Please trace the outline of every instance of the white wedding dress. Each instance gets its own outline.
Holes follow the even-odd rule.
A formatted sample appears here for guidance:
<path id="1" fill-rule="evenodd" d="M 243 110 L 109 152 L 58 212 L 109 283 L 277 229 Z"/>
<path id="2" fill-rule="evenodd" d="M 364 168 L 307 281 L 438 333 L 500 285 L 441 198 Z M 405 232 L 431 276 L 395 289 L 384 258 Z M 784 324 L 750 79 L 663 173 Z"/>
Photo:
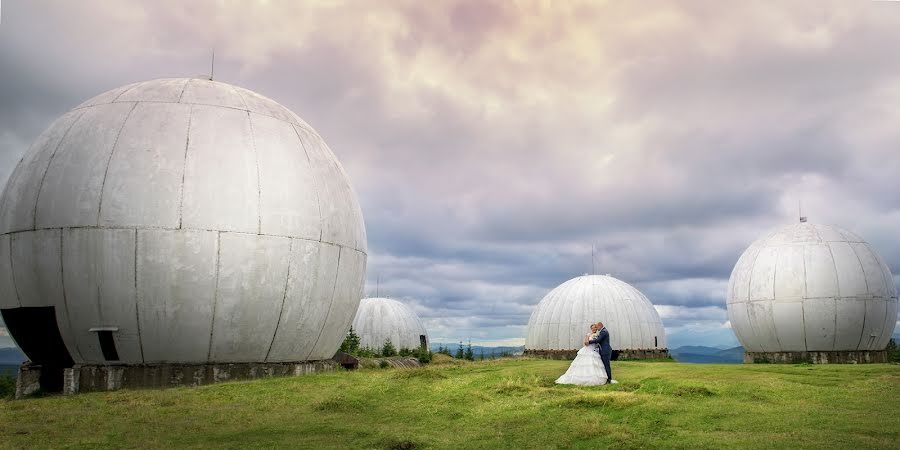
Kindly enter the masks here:
<path id="1" fill-rule="evenodd" d="M 596 350 L 594 345 L 587 345 L 578 351 L 576 357 L 572 362 L 566 372 L 556 380 L 556 384 L 570 384 L 588 386 L 601 385 L 607 383 L 607 375 L 600 356 Z"/>

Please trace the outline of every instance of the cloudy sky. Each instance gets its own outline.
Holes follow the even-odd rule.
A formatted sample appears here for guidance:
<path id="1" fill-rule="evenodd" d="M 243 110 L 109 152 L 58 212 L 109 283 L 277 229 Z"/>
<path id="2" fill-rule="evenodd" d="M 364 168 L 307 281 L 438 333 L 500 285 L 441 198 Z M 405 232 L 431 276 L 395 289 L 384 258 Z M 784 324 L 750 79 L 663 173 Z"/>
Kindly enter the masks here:
<path id="1" fill-rule="evenodd" d="M 700 1 L 670 2 L 390 1 L 314 2 L 240 1 L 142 2 L 3 0 L 0 21 L 0 181 L 5 180 L 32 140 L 57 116 L 100 92 L 138 80 L 208 74 L 211 48 L 216 52 L 215 79 L 249 88 L 281 102 L 315 127 L 341 160 L 359 194 L 366 221 L 370 249 L 367 293 L 374 294 L 376 277 L 380 276 L 380 293 L 408 301 L 425 321 L 432 341 L 522 345 L 531 308 L 554 286 L 591 270 L 591 244 L 596 245 L 595 271 L 613 275 L 638 287 L 656 304 L 666 326 L 671 347 L 687 344 L 738 345 L 726 319 L 724 295 L 728 277 L 740 253 L 764 231 L 796 221 L 798 201 L 813 222 L 836 224 L 860 234 L 877 248 L 896 274 L 900 271 L 900 64 L 900 2 L 782 2 L 776 3 Z M 0 347 L 11 343 L 0 328 Z"/>

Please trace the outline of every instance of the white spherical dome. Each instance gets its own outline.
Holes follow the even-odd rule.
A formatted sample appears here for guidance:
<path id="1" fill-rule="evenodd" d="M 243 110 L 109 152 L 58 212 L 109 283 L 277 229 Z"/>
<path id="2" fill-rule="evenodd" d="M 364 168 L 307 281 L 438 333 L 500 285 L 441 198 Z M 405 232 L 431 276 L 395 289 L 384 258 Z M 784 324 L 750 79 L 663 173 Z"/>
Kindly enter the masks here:
<path id="1" fill-rule="evenodd" d="M 39 137 L 17 166 L 0 200 L 0 307 L 14 339 L 32 359 L 40 360 L 47 344 L 32 340 L 23 329 L 55 327 L 75 363 L 101 364 L 111 362 L 99 336 L 110 333 L 121 364 L 303 361 L 330 358 L 338 348 L 358 306 L 366 265 L 366 234 L 357 198 L 342 167 L 316 132 L 288 109 L 250 90 L 207 79 L 179 79 L 145 81 L 104 92 L 63 115 Z M 49 324 L 29 312 L 28 307 L 53 308 Z"/>
<path id="2" fill-rule="evenodd" d="M 619 350 L 666 349 L 665 331 L 657 311 L 646 297 L 634 287 L 611 276 L 585 275 L 567 281 L 549 292 L 539 303 L 533 312 L 528 323 L 525 350 L 567 350 L 580 349 L 583 345 L 584 336 L 590 332 L 590 324 L 602 321 L 609 331 L 612 349 Z"/>
<path id="3" fill-rule="evenodd" d="M 427 346 L 427 333 L 419 318 L 411 308 L 396 300 L 385 298 L 365 298 L 360 301 L 358 310 L 352 324 L 354 331 L 360 338 L 360 347 L 374 349 L 380 349 L 388 338 L 397 350 L 404 348 L 412 350 L 420 348 L 421 336 L 425 336 Z"/>
<path id="4" fill-rule="evenodd" d="M 741 256 L 731 274 L 727 295 L 728 316 L 736 336 L 748 352 L 781 352 L 879 350 L 884 349 L 893 331 L 897 316 L 898 296 L 890 270 L 874 249 L 859 236 L 837 227 L 806 223 L 798 223 L 775 231 L 754 242 Z"/>

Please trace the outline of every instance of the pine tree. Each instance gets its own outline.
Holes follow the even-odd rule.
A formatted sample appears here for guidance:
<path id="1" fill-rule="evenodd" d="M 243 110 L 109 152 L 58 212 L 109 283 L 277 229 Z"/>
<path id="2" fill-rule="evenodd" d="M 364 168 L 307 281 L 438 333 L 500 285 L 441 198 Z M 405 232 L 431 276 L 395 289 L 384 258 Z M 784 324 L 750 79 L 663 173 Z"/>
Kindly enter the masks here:
<path id="1" fill-rule="evenodd" d="M 349 331 L 345 338 L 340 347 L 340 351 L 345 353 L 352 354 L 356 354 L 359 352 L 360 338 L 355 332 L 352 326 L 351 326 Z"/>
<path id="2" fill-rule="evenodd" d="M 455 357 L 457 359 L 464 359 L 465 357 L 465 353 L 463 347 L 462 341 L 460 341 L 459 345 L 456 352 Z"/>
<path id="3" fill-rule="evenodd" d="M 381 356 L 385 357 L 389 357 L 397 355 L 397 351 L 389 338 L 385 342 L 381 350 Z"/>
<path id="4" fill-rule="evenodd" d="M 468 344 L 465 351 L 465 359 L 467 360 L 474 361 L 474 355 L 471 343 L 468 343 Z"/>

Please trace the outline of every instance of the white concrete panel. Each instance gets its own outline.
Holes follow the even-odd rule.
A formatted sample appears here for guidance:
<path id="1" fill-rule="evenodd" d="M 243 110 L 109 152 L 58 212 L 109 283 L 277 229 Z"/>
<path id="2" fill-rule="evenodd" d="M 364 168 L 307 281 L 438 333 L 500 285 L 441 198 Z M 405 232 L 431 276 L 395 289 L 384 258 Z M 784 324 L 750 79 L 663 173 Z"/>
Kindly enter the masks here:
<path id="1" fill-rule="evenodd" d="M 770 351 L 777 350 L 780 346 L 775 326 L 772 301 L 757 301 L 748 303 L 748 310 L 749 322 L 757 341 L 764 351 Z"/>
<path id="2" fill-rule="evenodd" d="M 54 306 L 58 327 L 65 344 L 75 362 L 83 361 L 74 338 L 63 289 L 61 259 L 61 230 L 42 230 L 33 232 L 22 232 L 11 235 L 11 247 L 13 266 L 13 275 L 21 306 L 26 307 Z"/>
<path id="3" fill-rule="evenodd" d="M 345 248 L 341 250 L 339 266 L 331 307 L 321 335 L 309 358 L 314 360 L 331 358 L 339 348 L 357 311 L 362 293 L 364 281 L 363 277 L 366 261 L 365 255 L 355 250 Z M 394 327 L 398 337 L 394 344 L 397 349 L 418 347 L 418 333 L 409 329 L 416 321 L 406 313 L 400 323 L 407 326 Z M 407 338 L 403 339 L 404 334 Z"/>
<path id="4" fill-rule="evenodd" d="M 259 216 L 258 212 L 259 190 L 256 155 L 252 149 L 251 132 L 247 112 L 238 110 L 195 105 L 192 111 L 190 132 L 185 169 L 184 201 L 182 209 L 182 227 L 191 228 L 258 233 L 259 228 Z"/>
<path id="5" fill-rule="evenodd" d="M 859 259 L 849 243 L 845 242 L 830 242 L 829 244 L 834 260 L 838 281 L 840 296 L 845 297 L 851 297 L 866 296 L 868 292 L 866 276 Z"/>
<path id="6" fill-rule="evenodd" d="M 879 341 L 884 332 L 886 317 L 888 310 L 888 302 L 882 299 L 870 299 L 865 302 L 866 307 L 864 327 L 860 339 L 859 350 L 882 350 L 883 348 L 879 348 Z"/>
<path id="7" fill-rule="evenodd" d="M 319 202 L 316 175 L 311 168 L 310 162 L 293 126 L 287 122 L 256 114 L 250 116 L 256 152 L 258 156 L 260 179 L 260 215 L 262 233 L 287 236 L 317 240 L 321 239 L 322 221 L 319 211 Z"/>
<path id="8" fill-rule="evenodd" d="M 749 294 L 751 301 L 774 299 L 774 286 L 777 256 L 777 248 L 773 247 L 766 247 L 761 249 L 751 270 Z"/>
<path id="9" fill-rule="evenodd" d="M 731 316 L 731 324 L 737 338 L 748 352 L 758 352 L 763 351 L 761 346 L 754 333 L 753 329 L 750 324 L 750 319 L 748 311 L 749 303 L 747 302 L 733 303 L 729 308 Z"/>
<path id="10" fill-rule="evenodd" d="M 836 312 L 835 300 L 831 298 L 824 299 L 806 299 L 803 304 L 804 312 L 804 322 L 807 347 L 808 351 L 834 351 L 835 328 Z"/>
<path id="11" fill-rule="evenodd" d="M 188 127 L 191 105 L 160 103 L 141 103 L 136 106 L 121 133 L 111 159 L 104 186 L 100 212 L 100 224 L 106 226 L 128 226 L 178 228 Z"/>
<path id="12" fill-rule="evenodd" d="M 750 283 L 750 276 L 761 246 L 755 243 L 749 247 L 741 256 L 732 273 L 730 280 L 730 284 L 733 290 L 733 294 L 728 297 L 728 302 L 744 302 L 749 301 Z"/>
<path id="13" fill-rule="evenodd" d="M 178 102 L 182 92 L 185 88 L 188 79 L 180 78 L 172 79 L 160 79 L 138 85 L 122 93 L 115 101 L 120 102 L 139 101 L 144 102 Z"/>
<path id="14" fill-rule="evenodd" d="M 14 282 L 11 261 L 11 244 L 9 235 L 0 235 L 0 309 L 13 308 L 21 306 L 19 301 Z"/>
<path id="15" fill-rule="evenodd" d="M 38 228 L 43 228 L 98 225 L 100 195 L 110 155 L 120 131 L 134 105 L 133 103 L 113 103 L 84 109 L 80 120 L 74 124 L 58 147 L 50 163 L 37 201 L 36 222 Z"/>
<path id="16" fill-rule="evenodd" d="M 843 234 L 839 231 L 833 227 L 825 225 L 819 224 L 812 225 L 815 229 L 821 240 L 829 242 L 838 241 L 844 241 L 846 240 Z"/>
<path id="17" fill-rule="evenodd" d="M 229 108 L 233 108 L 246 111 L 246 106 L 241 98 L 230 85 L 218 82 L 200 78 L 191 78 L 187 84 L 181 96 L 181 103 L 190 103 L 194 104 L 218 106 Z"/>
<path id="18" fill-rule="evenodd" d="M 267 361 L 306 361 L 322 331 L 334 293 L 338 264 L 339 247 L 333 245 L 298 239 L 294 239 L 293 244 L 287 294 L 277 332 Z"/>
<path id="19" fill-rule="evenodd" d="M 895 282 L 891 271 L 889 267 L 880 255 L 872 249 L 872 255 L 879 261 L 883 271 L 887 293 L 887 297 L 898 297 L 897 287 Z M 871 246 L 868 247 L 871 249 Z"/>
<path id="20" fill-rule="evenodd" d="M 874 296 L 885 297 L 890 296 L 890 290 L 886 282 L 884 274 L 884 270 L 878 258 L 866 243 L 851 243 L 850 245 L 858 258 L 864 272 L 868 293 Z"/>
<path id="21" fill-rule="evenodd" d="M 147 82 L 136 82 L 138 83 L 133 83 L 110 90 L 100 94 L 84 102 L 76 107 L 75 109 L 83 108 L 88 106 L 92 106 L 110 103 L 117 100 L 122 94 Z"/>
<path id="22" fill-rule="evenodd" d="M 204 362 L 208 360 L 214 300 L 216 289 L 216 263 L 218 251 L 218 232 L 183 230 L 139 230 L 137 247 L 138 259 L 137 267 L 138 305 L 145 363 L 169 362 Z"/>
<path id="23" fill-rule="evenodd" d="M 364 229 L 355 194 L 349 184 L 345 173 L 323 141 L 315 134 L 299 128 L 295 128 L 301 137 L 304 148 L 311 162 L 311 166 L 316 176 L 318 193 L 320 200 L 319 205 L 322 218 L 322 237 L 323 241 L 365 250 L 364 244 L 365 240 Z"/>
<path id="24" fill-rule="evenodd" d="M 0 198 L 0 233 L 4 233 L 34 229 L 35 208 L 42 181 L 51 159 L 57 148 L 71 127 L 81 116 L 81 112 L 69 112 L 58 119 L 45 131 L 40 135 L 18 164 L 8 180 L 3 194 Z"/>
<path id="25" fill-rule="evenodd" d="M 776 335 L 779 347 L 783 351 L 806 351 L 803 321 L 803 304 L 801 299 L 796 301 L 786 302 L 774 302 L 772 305 L 772 312 Z"/>
<path id="26" fill-rule="evenodd" d="M 864 326 L 866 305 L 867 298 L 843 298 L 836 301 L 836 312 L 835 349 L 857 350 Z"/>
<path id="27" fill-rule="evenodd" d="M 284 298 L 290 254 L 291 240 L 285 237 L 274 237 L 222 232 L 220 238 L 218 282 L 210 362 L 250 362 L 263 360 L 270 347 Z"/>
<path id="28" fill-rule="evenodd" d="M 254 113 L 267 116 L 289 123 L 300 125 L 300 123 L 291 112 L 284 107 L 270 99 L 262 95 L 237 86 L 233 86 L 234 91 L 239 95 L 248 110 Z"/>
<path id="29" fill-rule="evenodd" d="M 805 247 L 805 254 L 807 297 L 811 298 L 836 297 L 839 295 L 838 280 L 832 255 L 827 244 L 812 244 Z"/>
<path id="30" fill-rule="evenodd" d="M 805 275 L 804 254 L 803 247 L 799 245 L 785 245 L 777 248 L 777 260 L 775 268 L 775 287 L 774 285 L 775 298 L 782 300 L 794 298 L 799 300 L 805 296 Z"/>
<path id="31" fill-rule="evenodd" d="M 135 271 L 135 230 L 115 229 L 65 229 L 63 233 L 63 281 L 75 338 L 84 362 L 101 364 L 105 362 L 100 346 L 98 334 L 89 330 L 98 327 L 114 327 L 119 329 L 112 333 L 120 363 L 143 363 L 136 310 Z"/>

